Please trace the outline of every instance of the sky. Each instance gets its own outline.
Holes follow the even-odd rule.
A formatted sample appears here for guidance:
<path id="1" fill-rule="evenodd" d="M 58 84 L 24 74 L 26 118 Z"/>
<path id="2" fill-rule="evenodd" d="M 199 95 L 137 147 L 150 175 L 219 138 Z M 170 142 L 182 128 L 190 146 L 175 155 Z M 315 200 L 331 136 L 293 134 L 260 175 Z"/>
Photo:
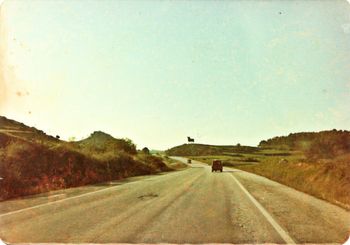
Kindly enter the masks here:
<path id="1" fill-rule="evenodd" d="M 139 148 L 146 147 L 163 150 L 186 142 L 188 136 L 194 137 L 197 143 L 228 145 L 235 144 L 256 145 L 262 140 L 295 132 L 335 129 L 350 130 L 350 4 L 346 1 L 150 1 L 33 1 L 4 0 L 0 10 L 0 115 L 19 121 L 65 139 L 74 137 L 78 140 L 89 136 L 93 131 L 100 130 L 119 138 L 131 138 Z"/>

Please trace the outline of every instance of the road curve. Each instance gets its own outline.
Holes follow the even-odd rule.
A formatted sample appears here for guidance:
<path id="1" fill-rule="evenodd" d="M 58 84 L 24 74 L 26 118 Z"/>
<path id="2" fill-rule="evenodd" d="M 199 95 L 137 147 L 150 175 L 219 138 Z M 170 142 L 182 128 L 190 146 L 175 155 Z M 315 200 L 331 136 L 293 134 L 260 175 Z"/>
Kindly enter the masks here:
<path id="1" fill-rule="evenodd" d="M 262 177 L 242 171 L 227 168 L 221 173 L 212 173 L 207 165 L 194 161 L 190 168 L 165 174 L 132 178 L 128 181 L 116 182 L 109 184 L 74 188 L 35 196 L 23 199 L 0 202 L 0 238 L 11 243 L 48 242 L 73 243 L 342 243 L 347 239 L 350 229 L 350 214 L 346 210 Z M 183 157 L 176 160 L 187 161 Z"/>

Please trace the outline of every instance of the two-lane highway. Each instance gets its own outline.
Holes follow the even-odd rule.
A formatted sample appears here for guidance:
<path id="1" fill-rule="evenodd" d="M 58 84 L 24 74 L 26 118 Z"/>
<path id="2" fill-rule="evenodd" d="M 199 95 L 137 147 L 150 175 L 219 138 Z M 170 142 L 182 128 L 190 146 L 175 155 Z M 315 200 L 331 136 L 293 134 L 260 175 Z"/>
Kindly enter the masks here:
<path id="1" fill-rule="evenodd" d="M 127 182 L 117 182 L 109 186 L 92 186 L 76 188 L 57 192 L 52 199 L 46 199 L 41 195 L 19 200 L 4 201 L 0 203 L 0 239 L 11 242 L 119 243 L 127 242 L 132 243 L 270 243 L 343 243 L 348 236 L 350 229 L 350 215 L 348 211 L 262 177 L 242 171 L 225 168 L 223 173 L 212 173 L 207 165 L 194 161 L 189 169 L 159 175 L 139 177 Z M 176 158 L 185 162 L 185 158 Z"/>

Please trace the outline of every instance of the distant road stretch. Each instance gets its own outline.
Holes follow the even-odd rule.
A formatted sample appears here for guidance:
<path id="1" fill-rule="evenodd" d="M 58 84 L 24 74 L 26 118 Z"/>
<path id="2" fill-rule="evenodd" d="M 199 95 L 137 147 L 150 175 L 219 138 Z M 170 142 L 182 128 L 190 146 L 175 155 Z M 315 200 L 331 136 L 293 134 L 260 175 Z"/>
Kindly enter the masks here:
<path id="1" fill-rule="evenodd" d="M 0 238 L 5 241 L 16 243 L 40 242 L 89 243 L 258 243 L 343 243 L 348 237 L 350 229 L 350 213 L 341 208 L 259 176 L 225 167 L 222 173 L 212 173 L 209 166 L 193 160 L 191 167 L 184 170 L 157 175 L 131 178 L 123 181 L 106 184 L 68 189 L 21 199 L 0 202 Z M 186 162 L 185 158 L 178 157 L 175 159 Z"/>

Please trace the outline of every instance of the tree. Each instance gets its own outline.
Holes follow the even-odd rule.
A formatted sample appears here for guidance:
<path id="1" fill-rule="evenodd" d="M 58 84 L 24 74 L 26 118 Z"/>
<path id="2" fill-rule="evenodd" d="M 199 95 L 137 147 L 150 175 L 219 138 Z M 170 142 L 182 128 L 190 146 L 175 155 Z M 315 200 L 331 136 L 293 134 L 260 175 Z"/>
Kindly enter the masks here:
<path id="1" fill-rule="evenodd" d="M 142 152 L 146 154 L 150 154 L 150 150 L 146 147 L 145 146 L 142 150 Z"/>
<path id="2" fill-rule="evenodd" d="M 135 154 L 137 153 L 136 146 L 131 139 L 127 138 L 124 138 L 123 140 L 125 144 L 124 145 L 124 151 L 131 154 Z"/>

